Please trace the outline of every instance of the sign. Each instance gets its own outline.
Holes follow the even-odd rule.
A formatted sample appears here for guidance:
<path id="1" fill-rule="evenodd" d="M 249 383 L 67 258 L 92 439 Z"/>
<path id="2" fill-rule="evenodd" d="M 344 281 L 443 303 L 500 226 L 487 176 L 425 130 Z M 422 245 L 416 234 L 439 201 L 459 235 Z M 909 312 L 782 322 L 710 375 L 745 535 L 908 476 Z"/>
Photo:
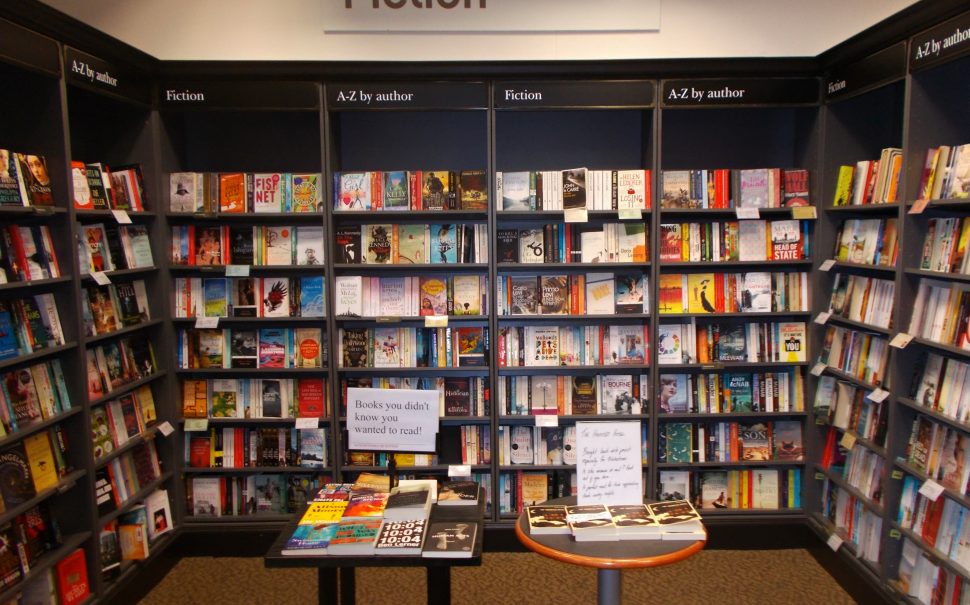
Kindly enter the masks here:
<path id="1" fill-rule="evenodd" d="M 319 84 L 311 82 L 223 82 L 201 81 L 177 81 L 173 82 L 160 82 L 158 90 L 160 107 L 184 109 L 252 108 L 261 110 L 276 109 L 318 109 L 320 105 Z"/>
<path id="2" fill-rule="evenodd" d="M 662 83 L 661 100 L 664 106 L 722 106 L 759 104 L 768 105 L 805 105 L 818 103 L 820 89 L 818 80 L 814 78 L 734 78 L 729 79 L 666 80 Z"/>
<path id="3" fill-rule="evenodd" d="M 391 84 L 356 83 L 336 83 L 326 85 L 327 108 L 335 110 L 346 109 L 482 109 L 488 108 L 488 91 L 485 83 L 406 83 L 402 82 Z"/>
<path id="4" fill-rule="evenodd" d="M 410 452 L 434 452 L 439 418 L 438 414 L 439 394 L 434 390 L 347 388 L 347 427 L 349 438 L 349 448 L 355 450 L 402 451 Z"/>
<path id="5" fill-rule="evenodd" d="M 660 27 L 660 0 L 600 0 L 594 4 L 572 0 L 531 0 L 524 2 L 513 0 L 342 0 L 324 0 L 319 3 L 325 32 L 567 32 L 591 31 L 602 32 L 658 31 Z"/>
<path id="6" fill-rule="evenodd" d="M 148 103 L 151 96 L 149 79 L 131 69 L 118 64 L 109 62 L 70 47 L 64 47 L 64 62 L 66 79 L 71 83 L 102 92 L 108 92 L 143 103 Z"/>
<path id="7" fill-rule="evenodd" d="M 586 81 L 580 80 L 567 82 L 525 81 L 501 81 L 494 84 L 493 102 L 496 109 L 527 108 L 617 108 L 652 107 L 655 102 L 655 88 L 653 82 L 636 80 L 624 81 Z"/>
<path id="8" fill-rule="evenodd" d="M 839 98 L 857 94 L 886 83 L 904 78 L 906 71 L 906 42 L 899 43 L 853 63 L 833 68 L 824 82 L 824 95 L 827 100 Z"/>
<path id="9" fill-rule="evenodd" d="M 576 422 L 576 445 L 578 453 L 577 468 L 578 501 L 579 505 L 600 503 L 619 504 L 638 504 L 643 502 L 641 449 L 641 432 L 640 423 L 636 421 L 602 422 Z"/>
<path id="10" fill-rule="evenodd" d="M 970 11 L 914 36 L 911 40 L 909 59 L 910 70 L 918 70 L 956 58 L 970 52 Z"/>

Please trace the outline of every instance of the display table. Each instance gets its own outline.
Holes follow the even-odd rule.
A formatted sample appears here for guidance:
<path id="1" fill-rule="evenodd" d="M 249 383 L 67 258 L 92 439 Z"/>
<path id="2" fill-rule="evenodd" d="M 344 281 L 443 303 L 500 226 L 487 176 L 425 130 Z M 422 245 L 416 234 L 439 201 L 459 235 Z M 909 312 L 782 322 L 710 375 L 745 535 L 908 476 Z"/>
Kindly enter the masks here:
<path id="1" fill-rule="evenodd" d="M 706 545 L 704 540 L 683 540 L 673 541 L 651 540 L 626 540 L 622 541 L 576 542 L 570 534 L 530 534 L 527 512 L 523 511 L 516 522 L 515 531 L 518 538 L 530 550 L 547 557 L 571 564 L 597 568 L 598 603 L 602 605 L 619 605 L 621 596 L 621 570 L 625 568 L 640 568 L 660 566 L 678 562 L 700 551 Z M 546 501 L 550 505 L 576 505 L 575 496 Z"/>
<path id="2" fill-rule="evenodd" d="M 484 495 L 480 494 L 480 506 L 445 506 L 433 505 L 429 522 L 444 520 L 458 520 L 477 524 L 472 556 L 464 558 L 428 558 L 411 555 L 282 555 L 282 550 L 295 529 L 300 516 L 286 526 L 274 542 L 263 559 L 266 568 L 284 568 L 309 567 L 318 569 L 318 604 L 335 603 L 350 605 L 355 602 L 355 567 L 424 567 L 426 571 L 427 587 L 427 604 L 432 605 L 448 605 L 450 601 L 450 568 L 456 566 L 480 566 L 484 531 L 483 523 L 484 509 Z"/>

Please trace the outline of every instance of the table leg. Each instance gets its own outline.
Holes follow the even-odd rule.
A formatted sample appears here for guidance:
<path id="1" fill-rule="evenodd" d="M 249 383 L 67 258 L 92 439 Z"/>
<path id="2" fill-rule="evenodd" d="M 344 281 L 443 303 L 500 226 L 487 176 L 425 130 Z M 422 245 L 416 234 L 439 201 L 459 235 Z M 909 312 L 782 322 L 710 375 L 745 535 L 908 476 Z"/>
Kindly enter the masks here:
<path id="1" fill-rule="evenodd" d="M 326 605 L 331 603 L 335 603 L 339 600 L 335 597 L 339 595 L 336 569 L 319 567 L 318 570 L 318 605 Z"/>
<path id="2" fill-rule="evenodd" d="M 355 605 L 355 567 L 340 567 L 340 605 Z"/>
<path id="3" fill-rule="evenodd" d="M 428 566 L 426 567 L 427 605 L 450 605 L 451 599 L 450 567 L 444 566 Z"/>
<path id="4" fill-rule="evenodd" d="M 621 597 L 621 570 L 617 569 L 607 569 L 599 568 L 597 576 L 597 583 L 598 605 L 619 605 Z"/>

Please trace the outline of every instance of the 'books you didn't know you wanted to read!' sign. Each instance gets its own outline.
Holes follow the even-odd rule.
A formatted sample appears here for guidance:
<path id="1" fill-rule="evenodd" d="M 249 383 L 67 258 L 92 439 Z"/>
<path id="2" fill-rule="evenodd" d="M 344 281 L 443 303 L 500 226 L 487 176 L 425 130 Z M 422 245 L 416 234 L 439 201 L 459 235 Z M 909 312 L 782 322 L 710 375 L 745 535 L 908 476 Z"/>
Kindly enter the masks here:
<path id="1" fill-rule="evenodd" d="M 424 452 L 434 451 L 439 419 L 439 393 L 435 390 L 347 388 L 347 423 L 349 438 L 349 448 L 355 450 L 370 450 Z"/>
<path id="2" fill-rule="evenodd" d="M 577 504 L 643 504 L 640 422 L 632 421 L 614 422 L 576 422 L 576 444 L 579 454 L 577 462 Z"/>

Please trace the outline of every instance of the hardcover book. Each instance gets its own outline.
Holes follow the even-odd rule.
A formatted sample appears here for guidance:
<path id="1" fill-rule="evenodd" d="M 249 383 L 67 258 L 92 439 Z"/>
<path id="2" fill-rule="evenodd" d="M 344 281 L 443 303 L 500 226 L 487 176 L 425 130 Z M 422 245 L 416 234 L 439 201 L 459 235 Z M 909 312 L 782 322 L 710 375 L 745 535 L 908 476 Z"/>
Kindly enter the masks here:
<path id="1" fill-rule="evenodd" d="M 385 518 L 382 524 L 375 543 L 375 554 L 380 555 L 384 554 L 399 555 L 420 555 L 424 544 L 427 526 L 427 520 L 423 518 L 402 519 L 398 520 Z"/>

